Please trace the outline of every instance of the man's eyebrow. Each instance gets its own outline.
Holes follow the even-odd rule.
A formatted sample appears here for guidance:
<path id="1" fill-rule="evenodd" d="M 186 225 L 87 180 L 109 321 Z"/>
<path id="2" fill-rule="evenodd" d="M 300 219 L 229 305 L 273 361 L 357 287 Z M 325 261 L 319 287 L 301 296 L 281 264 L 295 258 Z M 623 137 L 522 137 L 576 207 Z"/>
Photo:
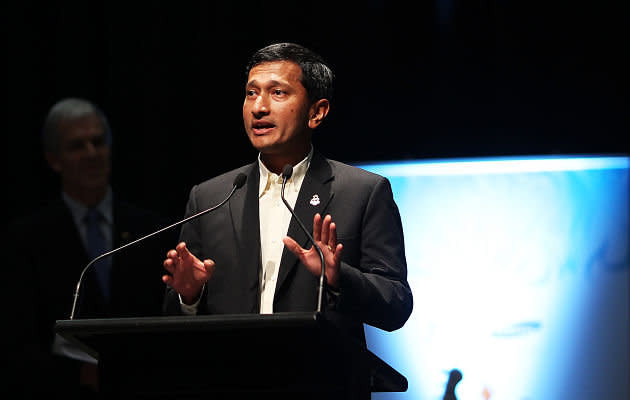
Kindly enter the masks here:
<path id="1" fill-rule="evenodd" d="M 265 85 L 270 86 L 287 86 L 288 84 L 287 82 L 275 80 L 268 80 L 270 81 L 265 81 Z M 246 87 L 259 87 L 260 85 L 257 80 L 254 80 L 247 82 Z"/>

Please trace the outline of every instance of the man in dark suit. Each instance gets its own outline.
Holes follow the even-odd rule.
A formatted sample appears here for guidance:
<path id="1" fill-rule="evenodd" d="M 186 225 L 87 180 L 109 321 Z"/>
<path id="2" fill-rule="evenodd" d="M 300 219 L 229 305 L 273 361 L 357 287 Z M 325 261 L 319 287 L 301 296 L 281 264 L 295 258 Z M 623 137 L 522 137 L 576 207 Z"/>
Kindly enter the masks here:
<path id="1" fill-rule="evenodd" d="M 163 280 L 168 286 L 164 310 L 169 314 L 271 313 L 295 311 L 312 311 L 316 310 L 318 281 L 321 270 L 320 257 L 281 200 L 281 172 L 287 163 L 293 167 L 293 174 L 286 184 L 286 198 L 304 222 L 324 254 L 327 280 L 326 308 L 342 316 L 350 333 L 364 342 L 363 322 L 390 331 L 403 326 L 412 311 L 412 295 L 408 281 L 401 219 L 387 179 L 358 168 L 325 158 L 314 149 L 311 143 L 312 132 L 325 120 L 330 108 L 333 73 L 320 57 L 304 47 L 287 42 L 268 46 L 255 53 L 249 62 L 243 113 L 244 126 L 251 143 L 260 153 L 257 161 L 192 187 L 186 213 L 191 215 L 221 201 L 240 172 L 247 176 L 246 186 L 235 194 L 225 206 L 183 226 L 178 246 L 167 253 Z"/>
<path id="2" fill-rule="evenodd" d="M 110 184 L 111 134 L 107 118 L 96 105 L 84 99 L 68 98 L 57 102 L 50 110 L 45 120 L 42 137 L 46 161 L 60 178 L 61 195 L 29 216 L 14 221 L 8 230 L 16 247 L 9 255 L 12 270 L 21 284 L 15 298 L 19 300 L 19 306 L 15 306 L 17 340 L 23 347 L 19 359 L 26 382 L 22 388 L 26 398 L 53 395 L 65 398 L 89 397 L 98 393 L 98 385 L 95 360 L 91 360 L 54 334 L 54 321 L 69 318 L 73 302 L 73 294 L 82 271 L 94 257 L 157 229 L 162 221 L 150 212 L 132 205 L 114 194 Z M 94 318 L 160 315 L 165 287 L 160 279 L 163 248 L 176 239 L 166 234 L 92 266 L 85 274 L 74 318 Z"/>

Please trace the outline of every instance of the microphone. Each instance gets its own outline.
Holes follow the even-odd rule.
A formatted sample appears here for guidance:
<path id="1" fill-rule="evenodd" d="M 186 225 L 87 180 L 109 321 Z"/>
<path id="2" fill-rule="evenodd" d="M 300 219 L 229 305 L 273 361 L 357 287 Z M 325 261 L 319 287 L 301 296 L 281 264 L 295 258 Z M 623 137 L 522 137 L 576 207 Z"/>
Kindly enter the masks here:
<path id="1" fill-rule="evenodd" d="M 70 317 L 70 321 L 74 319 L 75 311 L 80 290 L 81 285 L 85 274 L 94 263 L 102 259 L 147 239 L 162 232 L 197 218 L 220 207 L 230 199 L 237 189 L 239 189 L 245 184 L 247 177 L 244 173 L 239 173 L 234 179 L 232 188 L 227 197 L 217 205 L 185 218 L 182 220 L 174 223 L 126 244 L 98 256 L 90 261 L 84 268 L 81 273 L 75 289 L 73 303 Z"/>
<path id="2" fill-rule="evenodd" d="M 293 168 L 289 163 L 283 167 L 282 174 L 283 180 L 281 190 L 281 198 L 286 207 L 287 207 L 299 225 L 313 245 L 320 256 L 321 264 L 321 271 L 319 279 L 318 295 L 317 308 L 317 312 L 322 312 L 323 302 L 323 296 L 326 283 L 325 268 L 325 262 L 323 253 L 320 247 L 316 243 L 311 234 L 306 228 L 300 219 L 286 200 L 284 194 L 285 186 L 287 181 L 291 176 L 293 172 Z"/>

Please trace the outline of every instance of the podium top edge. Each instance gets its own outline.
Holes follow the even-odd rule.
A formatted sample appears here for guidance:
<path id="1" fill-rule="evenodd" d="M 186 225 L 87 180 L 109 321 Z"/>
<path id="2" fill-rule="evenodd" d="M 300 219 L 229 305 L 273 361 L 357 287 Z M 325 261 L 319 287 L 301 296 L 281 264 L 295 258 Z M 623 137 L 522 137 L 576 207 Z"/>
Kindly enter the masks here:
<path id="1" fill-rule="evenodd" d="M 223 326 L 227 328 L 236 326 L 245 327 L 249 326 L 260 327 L 270 323 L 276 326 L 284 326 L 316 324 L 325 319 L 322 313 L 314 311 L 315 312 L 296 312 L 269 314 L 233 314 L 178 316 L 162 316 L 142 317 L 56 320 L 55 331 L 59 333 L 70 333 L 79 332 L 86 334 L 111 329 L 119 331 L 134 331 L 138 332 L 159 330 L 170 331 L 184 330 L 195 327 L 200 328 L 205 326 L 212 327 Z"/>

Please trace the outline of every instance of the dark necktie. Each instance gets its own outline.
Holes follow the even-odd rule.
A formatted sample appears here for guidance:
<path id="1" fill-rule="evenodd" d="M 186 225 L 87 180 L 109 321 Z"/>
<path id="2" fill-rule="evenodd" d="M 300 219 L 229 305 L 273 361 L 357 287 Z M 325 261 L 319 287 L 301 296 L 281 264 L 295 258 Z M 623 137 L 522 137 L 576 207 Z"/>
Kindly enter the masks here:
<path id="1" fill-rule="evenodd" d="M 103 218 L 102 214 L 97 209 L 89 208 L 85 218 L 87 232 L 87 246 L 88 254 L 91 260 L 107 251 L 106 241 L 101 228 L 101 222 Z M 109 303 L 110 285 L 110 266 L 109 257 L 99 261 L 92 266 L 102 291 L 106 303 Z"/>

